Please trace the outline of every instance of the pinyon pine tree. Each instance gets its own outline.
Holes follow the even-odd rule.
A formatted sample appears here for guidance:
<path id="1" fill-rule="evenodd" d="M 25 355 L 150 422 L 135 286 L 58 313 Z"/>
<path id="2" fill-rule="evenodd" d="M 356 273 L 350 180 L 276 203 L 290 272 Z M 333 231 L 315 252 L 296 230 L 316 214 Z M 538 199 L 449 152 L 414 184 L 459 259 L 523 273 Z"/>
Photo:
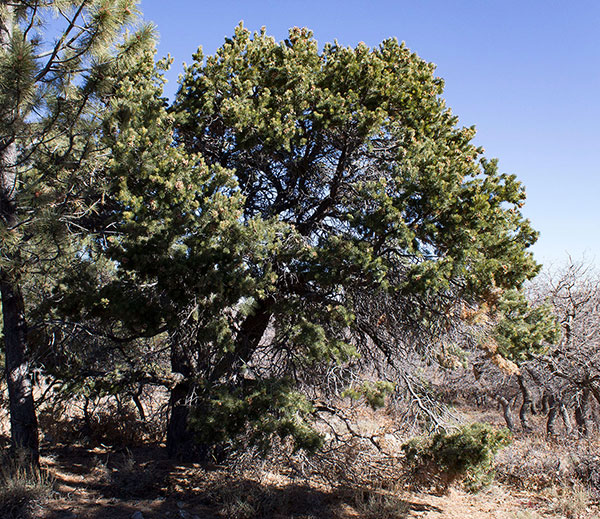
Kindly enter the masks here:
<path id="1" fill-rule="evenodd" d="M 120 342 L 142 337 L 164 337 L 171 356 L 171 410 L 167 442 L 171 455 L 188 454 L 194 442 L 202 455 L 217 454 L 241 437 L 267 447 L 273 435 L 293 438 L 296 447 L 316 449 L 321 439 L 309 426 L 319 409 L 313 402 L 337 387 L 379 405 L 393 384 L 359 380 L 372 366 L 400 368 L 406 354 L 440 349 L 467 313 L 498 306 L 505 294 L 533 276 L 538 269 L 527 249 L 537 237 L 519 211 L 526 195 L 516 177 L 498 173 L 496 162 L 486 160 L 472 141 L 474 128 L 460 128 L 442 99 L 442 81 L 434 76 L 434 68 L 391 38 L 375 49 L 327 44 L 321 52 L 307 29 L 292 29 L 287 40 L 279 43 L 262 32 L 252 35 L 241 25 L 212 58 L 196 54 L 170 112 L 165 109 L 159 74 L 148 55 L 122 77 L 105 117 L 103 143 L 112 154 L 102 173 L 107 183 L 90 249 L 56 294 L 66 313 L 80 320 L 108 323 Z M 103 255 L 113 266 L 114 276 L 102 279 L 93 267 L 94 255 Z"/>
<path id="2" fill-rule="evenodd" d="M 208 166 L 202 157 L 173 144 L 173 117 L 167 113 L 162 95 L 162 61 L 156 67 L 149 49 L 136 64 L 115 77 L 116 88 L 105 113 L 102 144 L 111 154 L 101 174 L 106 183 L 103 202 L 98 205 L 88 249 L 71 268 L 54 294 L 61 314 L 72 321 L 92 324 L 98 332 L 110 327 L 111 339 L 130 349 L 135 340 L 158 337 L 168 346 L 171 362 L 171 373 L 166 373 L 157 365 L 149 367 L 141 376 L 150 383 L 167 385 L 171 390 L 167 445 L 170 454 L 175 456 L 192 453 L 192 443 L 205 456 L 211 443 L 223 439 L 218 431 L 228 425 L 244 427 L 240 409 L 232 409 L 238 401 L 229 400 L 223 388 L 211 380 L 211 374 L 222 364 L 231 348 L 236 324 L 253 306 L 246 302 L 264 291 L 271 279 L 268 274 L 258 272 L 278 240 L 278 226 L 266 226 L 259 218 L 242 222 L 243 199 L 231 172 L 218 165 Z M 306 410 L 304 400 L 275 379 L 263 386 L 249 384 L 244 390 L 253 394 L 255 412 L 283 435 L 294 434 L 297 440 L 305 433 L 304 443 L 313 438 L 297 419 L 297 414 Z M 208 433 L 194 437 L 187 425 L 190 420 L 215 425 Z M 110 277 L 97 270 L 98 258 L 106 259 L 114 270 Z M 220 420 L 198 405 L 201 400 L 205 407 L 220 406 Z M 273 402 L 287 402 L 276 419 L 270 413 L 277 404 Z M 190 403 L 194 403 L 194 416 L 190 417 Z"/>
<path id="3" fill-rule="evenodd" d="M 185 74 L 172 110 L 177 119 L 176 139 L 191 153 L 201 153 L 207 163 L 232 169 L 244 199 L 242 220 L 250 227 L 258 220 L 278 230 L 267 254 L 248 274 L 269 282 L 244 300 L 249 312 L 235 314 L 236 323 L 230 328 L 231 343 L 202 377 L 238 402 L 245 395 L 242 381 L 287 380 L 293 388 L 321 387 L 333 370 L 349 385 L 356 379 L 356 358 L 399 366 L 407 352 L 440 348 L 467 310 L 498 305 L 506 291 L 518 288 L 539 270 L 528 249 L 537 236 L 520 212 L 526 192 L 513 175 L 498 173 L 497 162 L 483 158 L 483 150 L 472 143 L 475 129 L 461 127 L 442 99 L 443 81 L 434 76 L 434 68 L 393 38 L 372 49 L 361 43 L 355 49 L 329 43 L 320 51 L 309 30 L 293 28 L 284 42 L 277 42 L 263 31 L 253 34 L 240 25 L 214 56 L 205 57 L 199 50 Z M 223 419 L 200 423 L 209 431 L 217 422 L 225 428 Z M 248 404 L 229 406 L 249 414 Z M 239 431 L 243 419 L 231 424 Z M 212 406 L 219 417 L 219 406 Z"/>

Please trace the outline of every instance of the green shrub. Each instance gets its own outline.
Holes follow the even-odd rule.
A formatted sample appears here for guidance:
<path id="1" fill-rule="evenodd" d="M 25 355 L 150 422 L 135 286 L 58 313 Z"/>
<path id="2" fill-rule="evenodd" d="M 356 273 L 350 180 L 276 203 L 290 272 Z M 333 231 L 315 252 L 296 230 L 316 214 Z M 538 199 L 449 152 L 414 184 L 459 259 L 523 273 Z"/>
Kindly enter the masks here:
<path id="1" fill-rule="evenodd" d="M 504 446 L 510 444 L 510 432 L 505 429 L 498 430 L 487 424 L 474 423 L 462 427 L 452 432 L 441 431 L 433 435 L 417 437 L 404 444 L 402 448 L 406 455 L 408 461 L 415 471 L 416 476 L 424 476 L 429 482 L 433 481 L 445 489 L 453 482 L 463 478 L 465 486 L 469 491 L 475 491 L 491 483 L 494 475 L 492 467 L 495 454 Z"/>

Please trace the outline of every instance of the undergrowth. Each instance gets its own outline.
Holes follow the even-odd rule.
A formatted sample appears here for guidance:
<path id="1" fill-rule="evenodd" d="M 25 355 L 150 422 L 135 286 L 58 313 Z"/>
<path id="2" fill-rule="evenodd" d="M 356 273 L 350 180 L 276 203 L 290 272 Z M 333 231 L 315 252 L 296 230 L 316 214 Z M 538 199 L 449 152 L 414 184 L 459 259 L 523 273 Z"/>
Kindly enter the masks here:
<path id="1" fill-rule="evenodd" d="M 52 479 L 45 471 L 29 466 L 25 458 L 19 455 L 11 456 L 4 454 L 0 457 L 0 518 L 5 519 L 25 519 L 32 518 L 34 510 L 42 505 L 51 495 L 53 483 Z"/>
<path id="2" fill-rule="evenodd" d="M 418 483 L 429 482 L 434 482 L 439 490 L 444 490 L 455 481 L 462 479 L 466 489 L 470 491 L 477 491 L 490 484 L 494 477 L 493 466 L 494 457 L 500 449 L 511 442 L 510 432 L 504 429 L 496 429 L 487 424 L 475 423 L 460 427 L 457 431 L 450 432 L 442 431 L 432 435 L 417 437 L 404 444 L 402 448 L 406 455 L 407 460 L 414 470 L 414 475 Z"/>

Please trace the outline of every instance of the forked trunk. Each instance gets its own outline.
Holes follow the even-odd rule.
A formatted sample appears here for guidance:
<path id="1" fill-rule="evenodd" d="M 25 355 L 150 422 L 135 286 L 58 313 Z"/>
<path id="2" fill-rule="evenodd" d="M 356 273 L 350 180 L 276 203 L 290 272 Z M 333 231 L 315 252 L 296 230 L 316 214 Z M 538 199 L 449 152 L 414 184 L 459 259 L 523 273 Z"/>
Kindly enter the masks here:
<path id="1" fill-rule="evenodd" d="M 217 452 L 219 446 L 212 444 L 200 444 L 194 440 L 194 434 L 189 429 L 189 414 L 192 407 L 197 414 L 202 415 L 202 395 L 197 394 L 198 387 L 194 385 L 193 378 L 194 370 L 192 366 L 195 362 L 188 357 L 174 336 L 171 357 L 171 367 L 173 372 L 183 375 L 182 379 L 172 388 L 169 405 L 170 412 L 167 427 L 167 450 L 169 457 L 181 459 L 195 459 L 201 461 L 208 461 L 210 457 L 221 455 Z M 241 366 L 248 361 L 258 346 L 267 328 L 271 315 L 270 304 L 262 302 L 253 314 L 247 316 L 238 333 L 234 350 L 224 355 L 218 363 L 213 367 L 207 380 L 208 384 L 218 384 L 220 380 L 236 374 Z"/>
<path id="2" fill-rule="evenodd" d="M 501 405 L 503 409 L 503 414 L 507 427 L 511 432 L 515 431 L 515 423 L 512 412 L 511 408 L 510 403 L 506 398 L 502 396 L 498 396 L 498 401 Z"/>
<path id="3" fill-rule="evenodd" d="M 530 389 L 522 375 L 517 376 L 523 399 L 519 414 L 523 430 L 526 431 L 531 431 L 532 429 L 531 425 L 529 421 L 529 415 L 532 414 L 533 408 L 533 397 Z"/>

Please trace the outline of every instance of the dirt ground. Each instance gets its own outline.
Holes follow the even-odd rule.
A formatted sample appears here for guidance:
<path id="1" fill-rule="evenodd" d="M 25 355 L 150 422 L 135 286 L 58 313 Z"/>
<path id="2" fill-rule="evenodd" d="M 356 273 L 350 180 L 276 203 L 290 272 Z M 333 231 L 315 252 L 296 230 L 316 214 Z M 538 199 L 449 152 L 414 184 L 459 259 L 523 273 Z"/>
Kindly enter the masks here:
<path id="1" fill-rule="evenodd" d="M 445 495 L 404 490 L 400 482 L 391 482 L 395 490 L 354 488 L 343 486 L 336 487 L 297 477 L 291 478 L 278 473 L 254 470 L 251 474 L 232 473 L 222 467 L 201 467 L 195 464 L 179 464 L 168 460 L 161 446 L 140 447 L 130 450 L 116 450 L 103 446 L 92 448 L 77 445 L 47 448 L 43 450 L 42 462 L 54 481 L 53 496 L 34 510 L 34 516 L 43 519 L 163 519 L 172 518 L 193 519 L 226 518 L 236 519 L 253 518 L 342 519 L 351 518 L 496 519 L 531 519 L 577 517 L 591 519 L 600 516 L 599 508 L 593 503 L 569 505 L 556 496 L 519 491 L 497 483 L 477 494 L 470 494 L 458 488 L 451 488 Z"/>

